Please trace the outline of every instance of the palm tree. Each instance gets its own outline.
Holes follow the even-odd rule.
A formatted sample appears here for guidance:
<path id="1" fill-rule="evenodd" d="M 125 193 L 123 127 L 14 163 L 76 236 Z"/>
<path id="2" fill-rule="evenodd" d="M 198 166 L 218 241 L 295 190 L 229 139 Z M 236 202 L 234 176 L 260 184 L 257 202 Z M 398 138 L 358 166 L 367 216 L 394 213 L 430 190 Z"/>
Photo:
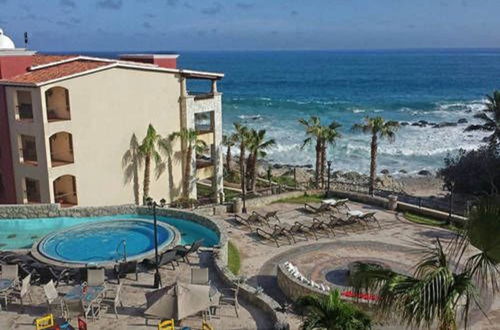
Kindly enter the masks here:
<path id="1" fill-rule="evenodd" d="M 372 134 L 371 143 L 371 153 L 370 176 L 370 180 L 369 193 L 373 195 L 375 186 L 376 174 L 376 163 L 378 143 L 378 138 L 387 138 L 392 143 L 395 139 L 395 133 L 399 127 L 399 123 L 395 121 L 385 121 L 382 117 L 378 116 L 379 117 L 365 117 L 365 124 L 357 124 L 353 125 L 352 130 L 355 131 L 362 131 L 363 133 Z"/>
<path id="2" fill-rule="evenodd" d="M 457 314 L 461 315 L 465 328 L 467 328 L 469 313 L 475 304 L 480 310 L 479 295 L 480 290 L 492 290 L 495 294 L 498 290 L 498 276 L 500 272 L 495 262 L 487 252 L 469 249 L 471 241 L 467 235 L 457 235 L 445 249 L 438 239 L 433 246 L 427 248 L 427 252 L 417 264 L 413 276 L 402 275 L 389 270 L 361 263 L 352 274 L 351 282 L 357 291 L 367 290 L 379 295 L 377 306 L 380 313 L 386 316 L 398 314 L 409 327 L 418 327 L 436 328 L 443 330 L 457 329 Z M 500 209 L 496 203 L 495 215 L 498 224 Z M 499 227 L 496 223 L 496 235 L 493 242 L 498 243 Z M 473 253 L 467 259 L 462 260 L 468 251 Z M 490 212 L 494 203 L 487 202 Z M 489 236 L 485 236 L 481 241 L 485 242 Z M 478 214 L 485 214 L 480 211 Z"/>
<path id="3" fill-rule="evenodd" d="M 236 131 L 234 135 L 235 137 L 235 142 L 239 143 L 240 153 L 239 158 L 240 176 L 241 188 L 243 194 L 246 190 L 245 182 L 246 176 L 245 161 L 246 147 L 249 137 L 249 129 L 245 126 L 238 123 L 234 123 L 234 127 Z"/>
<path id="4" fill-rule="evenodd" d="M 153 126 L 149 124 L 146 135 L 143 140 L 142 143 L 139 147 L 139 151 L 141 156 L 144 160 L 144 165 L 143 202 L 149 197 L 150 180 L 150 176 L 151 160 L 155 161 L 155 167 L 159 170 L 162 166 L 162 158 L 158 150 L 158 144 L 161 139 L 161 135 L 158 134 Z"/>
<path id="5" fill-rule="evenodd" d="M 474 117 L 482 120 L 484 124 L 478 125 L 469 125 L 464 131 L 474 131 L 479 130 L 493 132 L 493 133 L 485 139 L 488 141 L 490 147 L 493 149 L 500 143 L 500 91 L 496 90 L 498 91 L 494 91 L 492 96 L 487 95 L 486 109 L 482 112 L 475 115 Z"/>
<path id="6" fill-rule="evenodd" d="M 169 195 L 170 201 L 173 201 L 177 193 L 174 185 L 173 166 L 172 157 L 174 153 L 173 147 L 173 143 L 175 139 L 175 137 L 173 133 L 166 137 L 159 140 L 159 146 L 162 151 L 166 157 L 166 164 L 162 162 L 162 166 L 166 165 L 168 174 L 169 188 Z"/>
<path id="7" fill-rule="evenodd" d="M 249 156 L 247 162 L 247 169 L 249 173 L 249 182 L 248 186 L 251 192 L 255 192 L 256 186 L 257 173 L 256 169 L 258 158 L 267 156 L 266 149 L 276 144 L 275 139 L 270 139 L 266 140 L 266 130 L 260 130 L 250 129 L 248 136 L 248 144 Z"/>
<path id="8" fill-rule="evenodd" d="M 308 120 L 304 119 L 299 119 L 299 123 L 305 127 L 307 138 L 304 140 L 301 148 L 303 149 L 305 146 L 315 142 L 315 155 L 316 159 L 315 164 L 315 183 L 318 188 L 320 181 L 320 170 L 322 162 L 322 141 L 321 137 L 322 129 L 321 123 L 319 117 L 315 116 L 311 116 Z"/>
<path id="9" fill-rule="evenodd" d="M 125 184 L 126 184 L 132 181 L 133 183 L 133 188 L 135 204 L 139 206 L 140 200 L 139 172 L 139 171 L 143 164 L 143 158 L 141 157 L 140 148 L 137 137 L 134 132 L 131 138 L 129 145 L 129 149 L 125 152 L 122 158 L 122 167 L 124 170 L 124 180 Z"/>
<path id="10" fill-rule="evenodd" d="M 324 187 L 325 170 L 326 166 L 327 153 L 327 149 L 329 145 L 334 145 L 337 139 L 341 137 L 341 135 L 337 130 L 342 126 L 338 122 L 333 121 L 327 126 L 322 126 L 321 133 L 321 140 L 322 138 L 321 147 L 321 172 L 320 174 L 322 186 Z"/>
<path id="11" fill-rule="evenodd" d="M 302 297 L 298 299 L 297 303 L 299 307 L 305 310 L 306 318 L 303 323 L 302 329 L 307 330 L 317 329 L 336 330 L 345 330 L 343 329 L 356 330 L 371 329 L 371 319 L 367 314 L 353 305 L 341 300 L 339 291 L 336 289 L 330 292 L 328 296 L 323 296 L 311 295 Z"/>
<path id="12" fill-rule="evenodd" d="M 206 150 L 207 144 L 203 141 L 198 139 L 198 133 L 193 129 L 189 129 L 183 128 L 178 132 L 173 133 L 172 139 L 180 138 L 182 144 L 184 149 L 184 168 L 183 193 L 185 198 L 189 198 L 191 185 L 193 179 L 191 175 L 192 166 L 193 160 L 192 162 L 193 151 L 197 154 L 202 152 Z"/>
<path id="13" fill-rule="evenodd" d="M 228 173 L 231 172 L 231 161 L 232 159 L 231 148 L 235 146 L 236 144 L 236 138 L 235 134 L 230 134 L 232 135 L 223 135 L 222 140 L 222 144 L 226 146 L 227 147 L 226 154 L 226 166 Z"/>

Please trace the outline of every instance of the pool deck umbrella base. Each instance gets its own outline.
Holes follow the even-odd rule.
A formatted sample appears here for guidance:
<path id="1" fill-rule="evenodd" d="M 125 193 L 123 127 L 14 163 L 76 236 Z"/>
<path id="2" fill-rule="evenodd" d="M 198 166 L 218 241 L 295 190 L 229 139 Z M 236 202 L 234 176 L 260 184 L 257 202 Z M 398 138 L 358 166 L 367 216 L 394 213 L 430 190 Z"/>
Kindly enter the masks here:
<path id="1" fill-rule="evenodd" d="M 181 320 L 198 312 L 206 310 L 213 304 L 209 297 L 210 286 L 204 285 L 188 284 L 177 282 L 170 286 L 146 293 L 147 307 L 145 314 L 146 316 L 155 317 L 162 319 L 170 319 Z"/>

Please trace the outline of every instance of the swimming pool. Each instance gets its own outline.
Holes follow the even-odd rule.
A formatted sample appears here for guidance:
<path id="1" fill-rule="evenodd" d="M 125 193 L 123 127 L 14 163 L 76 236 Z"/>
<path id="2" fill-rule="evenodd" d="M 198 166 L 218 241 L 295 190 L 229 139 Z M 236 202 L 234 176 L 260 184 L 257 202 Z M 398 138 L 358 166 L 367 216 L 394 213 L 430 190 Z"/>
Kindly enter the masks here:
<path id="1" fill-rule="evenodd" d="M 146 219 L 152 220 L 153 216 L 132 214 L 126 214 L 124 215 L 119 215 L 95 217 L 67 217 L 45 218 L 23 219 L 4 219 L 0 220 L 0 250 L 28 249 L 32 247 L 33 243 L 39 240 L 46 235 L 65 228 L 78 225 L 109 220 Z M 157 219 L 174 227 L 180 232 L 180 239 L 179 244 L 190 244 L 196 240 L 203 238 L 203 246 L 210 247 L 219 244 L 219 237 L 216 232 L 206 227 L 192 221 L 188 221 L 171 217 L 158 216 Z"/>
<path id="2" fill-rule="evenodd" d="M 130 219 L 126 220 L 111 220 L 94 223 L 90 222 L 60 230 L 46 236 L 37 244 L 36 249 L 44 257 L 59 262 L 75 264 L 96 264 L 111 263 L 120 260 L 130 261 L 143 259 L 151 255 L 154 251 L 154 223 L 150 220 Z M 170 245 L 176 245 L 178 240 L 177 230 L 163 222 L 159 222 L 157 227 L 158 247 L 160 252 L 164 250 Z"/>

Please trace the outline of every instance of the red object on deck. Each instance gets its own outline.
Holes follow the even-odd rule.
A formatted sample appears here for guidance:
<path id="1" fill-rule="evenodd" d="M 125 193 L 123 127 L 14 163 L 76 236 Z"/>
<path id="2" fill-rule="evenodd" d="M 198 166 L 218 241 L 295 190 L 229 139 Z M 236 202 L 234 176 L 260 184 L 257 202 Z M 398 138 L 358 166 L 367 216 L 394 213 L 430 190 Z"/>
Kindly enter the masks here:
<path id="1" fill-rule="evenodd" d="M 79 317 L 78 320 L 78 330 L 87 330 L 87 324 L 84 320 Z"/>
<path id="2" fill-rule="evenodd" d="M 179 55 L 175 54 L 126 54 L 120 56 L 120 60 L 149 64 L 155 65 L 159 67 L 173 69 L 177 69 L 177 59 Z"/>

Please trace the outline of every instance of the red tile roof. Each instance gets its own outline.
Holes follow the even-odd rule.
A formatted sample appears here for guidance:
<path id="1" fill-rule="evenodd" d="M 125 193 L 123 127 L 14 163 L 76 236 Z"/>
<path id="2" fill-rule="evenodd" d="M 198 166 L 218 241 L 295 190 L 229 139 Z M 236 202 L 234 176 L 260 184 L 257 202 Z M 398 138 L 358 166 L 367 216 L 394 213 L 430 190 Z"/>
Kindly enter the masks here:
<path id="1" fill-rule="evenodd" d="M 35 54 L 34 56 L 33 54 L 33 59 L 32 66 L 37 66 L 51 63 L 78 57 L 75 55 L 51 55 Z"/>
<path id="2" fill-rule="evenodd" d="M 60 64 L 32 71 L 4 80 L 0 80 L 0 82 L 23 83 L 34 84 L 41 83 L 60 78 L 84 72 L 112 64 L 107 62 L 84 60 L 76 60 L 69 62 Z"/>

